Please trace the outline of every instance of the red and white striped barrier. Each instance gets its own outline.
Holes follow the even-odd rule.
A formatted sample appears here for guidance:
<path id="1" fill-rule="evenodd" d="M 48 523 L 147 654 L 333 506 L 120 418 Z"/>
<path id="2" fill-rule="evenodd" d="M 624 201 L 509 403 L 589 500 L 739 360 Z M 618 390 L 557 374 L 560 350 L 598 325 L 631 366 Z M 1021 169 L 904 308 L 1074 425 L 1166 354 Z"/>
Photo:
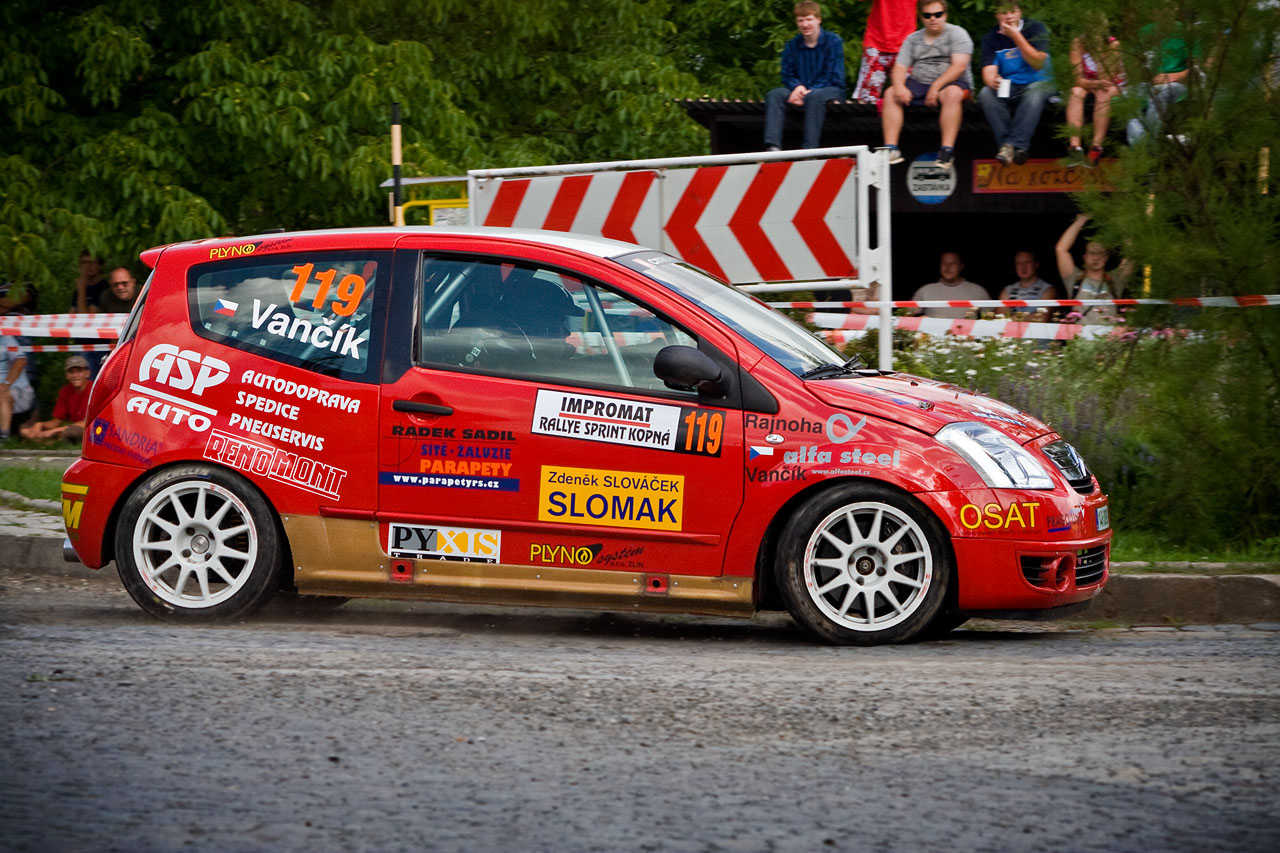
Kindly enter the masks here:
<path id="1" fill-rule="evenodd" d="M 940 336 L 949 335 L 981 338 L 990 337 L 1065 340 L 1102 337 L 1127 330 L 1111 325 L 1064 324 L 1043 322 L 1026 322 L 1006 319 L 996 320 L 976 320 L 917 317 L 892 317 L 894 328 Z M 861 331 L 880 328 L 880 317 L 874 315 L 816 313 L 809 316 L 812 323 L 824 329 L 823 336 L 832 343 L 844 343 L 859 337 Z"/>
<path id="2" fill-rule="evenodd" d="M 987 308 L 1014 307 L 1039 308 L 1156 305 L 1171 305 L 1181 307 L 1255 307 L 1280 305 L 1280 294 L 1262 295 L 1161 299 L 1113 299 L 1073 300 L 1069 299 L 1047 300 L 969 300 L 863 301 L 769 302 L 773 308 L 811 309 L 854 308 L 877 308 L 885 306 L 896 308 Z"/>
<path id="3" fill-rule="evenodd" d="M 86 339 L 116 339 L 127 320 L 127 314 L 49 314 L 45 315 L 12 315 L 0 317 L 0 335 L 31 337 L 56 337 Z"/>
<path id="4" fill-rule="evenodd" d="M 731 282 L 781 281 L 847 277 L 857 275 L 857 171 L 853 157 L 819 160 L 787 160 L 681 168 L 645 168 L 636 170 L 506 177 L 482 172 L 472 179 L 471 207 L 475 224 L 522 227 L 596 235 L 660 248 Z"/>
<path id="5" fill-rule="evenodd" d="M 114 344 L 60 344 L 55 345 L 5 346 L 0 350 L 12 353 L 45 353 L 56 352 L 60 353 L 109 352 L 114 348 Z"/>

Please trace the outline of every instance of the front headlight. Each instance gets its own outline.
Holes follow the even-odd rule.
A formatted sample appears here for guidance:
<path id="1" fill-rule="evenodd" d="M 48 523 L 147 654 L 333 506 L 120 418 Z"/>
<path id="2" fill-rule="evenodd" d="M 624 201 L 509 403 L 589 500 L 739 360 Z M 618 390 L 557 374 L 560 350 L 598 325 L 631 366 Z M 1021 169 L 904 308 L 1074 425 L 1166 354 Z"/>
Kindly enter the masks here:
<path id="1" fill-rule="evenodd" d="M 949 424 L 937 433 L 936 438 L 962 456 L 976 470 L 987 485 L 993 488 L 1051 489 L 1054 485 L 1047 472 L 1032 455 L 1006 435 L 985 424 L 974 422 Z"/>

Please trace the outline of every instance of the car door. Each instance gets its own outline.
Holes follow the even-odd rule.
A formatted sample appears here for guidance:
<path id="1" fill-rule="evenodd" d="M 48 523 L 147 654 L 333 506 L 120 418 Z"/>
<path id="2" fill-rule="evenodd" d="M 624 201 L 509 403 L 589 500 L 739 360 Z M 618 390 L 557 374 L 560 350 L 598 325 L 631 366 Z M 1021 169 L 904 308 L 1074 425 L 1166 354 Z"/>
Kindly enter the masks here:
<path id="1" fill-rule="evenodd" d="M 644 298 L 613 281 L 575 271 L 547 249 L 528 260 L 466 252 L 415 252 L 411 264 L 397 260 L 397 269 L 415 269 L 417 307 L 412 316 L 392 316 L 391 324 L 411 324 L 412 362 L 398 378 L 383 385 L 379 422 L 379 516 L 392 558 L 470 563 L 481 573 L 486 565 L 643 572 L 658 575 L 720 575 L 727 536 L 743 499 L 742 411 L 700 402 L 697 392 L 668 389 L 652 372 L 656 352 L 671 344 L 710 347 L 713 334 L 722 360 L 733 355 L 727 337 L 650 307 Z"/>

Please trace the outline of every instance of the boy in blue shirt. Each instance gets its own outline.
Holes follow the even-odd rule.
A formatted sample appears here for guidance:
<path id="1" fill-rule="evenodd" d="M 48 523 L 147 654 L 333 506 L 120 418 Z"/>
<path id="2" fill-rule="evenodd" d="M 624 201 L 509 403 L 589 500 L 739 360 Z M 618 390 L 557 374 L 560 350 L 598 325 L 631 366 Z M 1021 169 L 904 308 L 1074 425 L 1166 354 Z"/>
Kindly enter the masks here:
<path id="1" fill-rule="evenodd" d="M 843 97 L 845 82 L 843 42 L 839 36 L 821 28 L 821 9 L 818 3 L 806 0 L 796 4 L 794 11 L 798 34 L 785 45 L 781 59 L 781 88 L 771 90 L 766 97 L 766 119 L 764 141 L 767 150 L 775 151 L 781 148 L 784 113 L 787 104 L 805 107 L 803 148 L 819 148 L 826 102 Z"/>
<path id="2" fill-rule="evenodd" d="M 982 75 L 985 86 L 978 98 L 999 148 L 995 157 L 1004 165 L 1026 162 L 1031 139 L 1046 101 L 1053 92 L 1052 77 L 1049 60 L 1049 32 L 1041 22 L 1023 18 L 1018 0 L 1001 0 L 995 13 L 998 25 L 986 34 L 982 41 Z"/>

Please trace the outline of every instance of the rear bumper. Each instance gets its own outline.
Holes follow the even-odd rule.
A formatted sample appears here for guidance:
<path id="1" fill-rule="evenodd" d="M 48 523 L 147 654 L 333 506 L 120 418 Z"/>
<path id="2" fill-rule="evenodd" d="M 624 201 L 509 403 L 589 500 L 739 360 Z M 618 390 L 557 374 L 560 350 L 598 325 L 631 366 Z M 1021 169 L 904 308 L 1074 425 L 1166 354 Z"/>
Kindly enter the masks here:
<path id="1" fill-rule="evenodd" d="M 63 513 L 67 537 L 63 550 L 65 558 L 69 547 L 77 560 L 92 569 L 101 568 L 110 561 L 116 510 L 124 493 L 145 470 L 81 458 L 71 465 L 63 475 L 62 488 Z"/>

